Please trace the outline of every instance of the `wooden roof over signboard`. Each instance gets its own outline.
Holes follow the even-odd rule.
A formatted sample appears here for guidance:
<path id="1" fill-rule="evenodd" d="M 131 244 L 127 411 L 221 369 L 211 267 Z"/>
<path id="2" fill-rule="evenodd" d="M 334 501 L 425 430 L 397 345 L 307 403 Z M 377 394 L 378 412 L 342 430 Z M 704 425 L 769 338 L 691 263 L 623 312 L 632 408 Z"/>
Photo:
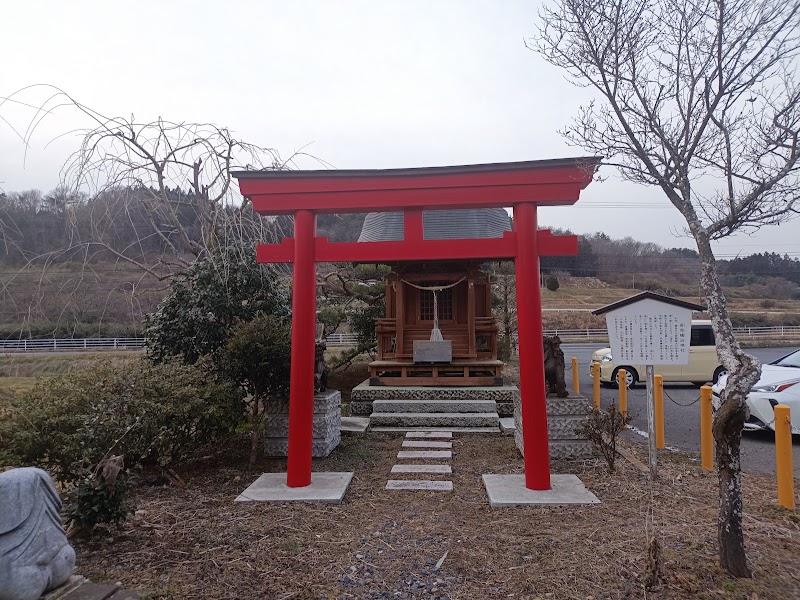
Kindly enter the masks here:
<path id="1" fill-rule="evenodd" d="M 695 311 L 704 311 L 708 309 L 705 306 L 676 299 L 650 291 L 646 291 L 630 297 L 602 307 L 592 311 L 592 314 L 599 315 L 648 299 L 655 300 L 663 303 L 688 309 Z"/>

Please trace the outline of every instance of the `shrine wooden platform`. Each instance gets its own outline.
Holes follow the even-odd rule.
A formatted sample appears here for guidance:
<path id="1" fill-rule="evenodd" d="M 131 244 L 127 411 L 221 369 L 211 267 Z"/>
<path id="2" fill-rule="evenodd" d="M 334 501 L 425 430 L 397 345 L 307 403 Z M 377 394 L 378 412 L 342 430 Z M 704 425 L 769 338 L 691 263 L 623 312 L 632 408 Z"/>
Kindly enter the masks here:
<path id="1" fill-rule="evenodd" d="M 502 375 L 503 361 L 491 359 L 477 360 L 463 360 L 455 359 L 451 362 L 444 364 L 431 364 L 415 363 L 410 360 L 379 360 L 369 363 L 370 385 L 429 386 L 490 386 L 503 384 Z"/>

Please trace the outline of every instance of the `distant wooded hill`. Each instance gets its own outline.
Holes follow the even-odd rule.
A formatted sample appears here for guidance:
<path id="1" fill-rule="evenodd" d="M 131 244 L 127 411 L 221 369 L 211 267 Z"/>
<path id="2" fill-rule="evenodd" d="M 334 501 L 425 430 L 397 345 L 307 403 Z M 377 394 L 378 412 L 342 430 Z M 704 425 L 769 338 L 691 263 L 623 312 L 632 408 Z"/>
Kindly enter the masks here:
<path id="1" fill-rule="evenodd" d="M 55 190 L 45 194 L 36 190 L 0 194 L 0 337 L 27 335 L 92 335 L 141 334 L 141 315 L 154 310 L 165 292 L 165 283 L 119 258 L 124 256 L 153 264 L 168 250 L 164 239 L 154 235 L 145 203 L 131 211 L 131 204 L 120 205 L 112 192 L 93 198 Z M 541 258 L 541 269 L 546 273 L 597 278 L 613 286 L 641 290 L 651 290 L 673 295 L 692 296 L 698 294 L 699 262 L 696 251 L 683 248 L 667 249 L 631 238 L 613 239 L 601 232 L 579 236 L 579 254 L 575 256 Z M 800 260 L 789 256 L 766 252 L 718 262 L 723 283 L 734 296 L 774 299 L 800 299 Z M 319 215 L 318 232 L 333 241 L 356 241 L 363 222 L 365 214 Z M 201 228 L 192 196 L 177 189 L 168 191 L 168 199 L 178 223 L 189 236 L 200 236 Z M 269 222 L 273 237 L 277 239 L 292 231 L 291 218 L 281 217 Z M 107 247 L 94 249 L 81 244 L 101 222 Z M 566 230 L 553 229 L 556 234 L 570 233 Z"/>

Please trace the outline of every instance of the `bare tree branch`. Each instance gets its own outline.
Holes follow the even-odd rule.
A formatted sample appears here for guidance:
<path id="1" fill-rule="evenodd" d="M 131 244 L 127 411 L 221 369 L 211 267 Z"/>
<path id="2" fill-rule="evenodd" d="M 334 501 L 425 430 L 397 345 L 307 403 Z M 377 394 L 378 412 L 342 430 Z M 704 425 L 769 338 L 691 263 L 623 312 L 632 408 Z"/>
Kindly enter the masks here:
<path id="1" fill-rule="evenodd" d="M 759 377 L 760 363 L 744 353 L 734 337 L 710 242 L 740 231 L 749 232 L 796 217 L 800 209 L 800 85 L 797 78 L 797 59 L 800 54 L 800 3 L 777 0 L 613 0 L 560 0 L 541 10 L 538 35 L 526 45 L 563 70 L 574 84 L 593 88 L 603 101 L 582 106 L 572 125 L 562 132 L 570 143 L 608 157 L 607 164 L 615 166 L 623 178 L 636 183 L 659 186 L 673 205 L 681 212 L 697 244 L 701 262 L 701 280 L 717 338 L 719 359 L 731 371 L 714 424 L 720 479 L 720 513 L 718 525 L 721 563 L 735 576 L 750 576 L 744 550 L 739 450 L 746 395 Z"/>

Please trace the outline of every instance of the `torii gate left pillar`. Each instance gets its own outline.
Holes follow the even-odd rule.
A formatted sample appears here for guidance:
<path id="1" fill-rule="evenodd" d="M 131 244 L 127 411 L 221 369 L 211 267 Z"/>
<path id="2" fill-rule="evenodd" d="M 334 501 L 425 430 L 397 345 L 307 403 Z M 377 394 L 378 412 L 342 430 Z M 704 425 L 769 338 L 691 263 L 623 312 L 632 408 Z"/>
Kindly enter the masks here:
<path id="1" fill-rule="evenodd" d="M 294 249 L 293 272 L 291 361 L 287 471 L 287 487 L 303 487 L 311 484 L 314 386 L 315 329 L 316 319 L 316 263 L 314 255 L 314 248 L 316 233 L 316 216 L 312 211 L 300 210 L 294 214 Z"/>

